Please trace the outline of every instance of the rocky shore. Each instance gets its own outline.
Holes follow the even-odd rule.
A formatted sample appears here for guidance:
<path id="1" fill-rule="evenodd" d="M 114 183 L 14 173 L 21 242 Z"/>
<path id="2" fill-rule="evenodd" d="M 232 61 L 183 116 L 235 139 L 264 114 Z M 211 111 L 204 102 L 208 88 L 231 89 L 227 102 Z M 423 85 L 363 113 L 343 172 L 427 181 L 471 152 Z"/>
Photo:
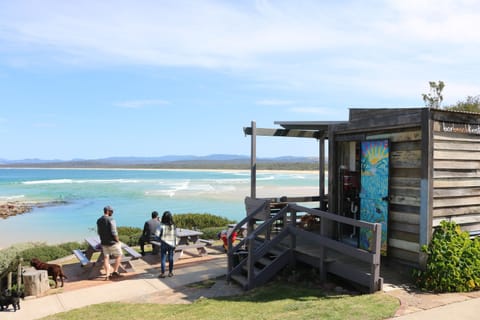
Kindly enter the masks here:
<path id="1" fill-rule="evenodd" d="M 61 205 L 67 203 L 64 201 L 48 201 L 40 202 L 42 201 L 37 202 L 17 201 L 5 201 L 0 203 L 0 218 L 6 219 L 6 218 L 20 214 L 23 214 L 29 212 L 34 208 L 39 208 L 48 206 Z"/>

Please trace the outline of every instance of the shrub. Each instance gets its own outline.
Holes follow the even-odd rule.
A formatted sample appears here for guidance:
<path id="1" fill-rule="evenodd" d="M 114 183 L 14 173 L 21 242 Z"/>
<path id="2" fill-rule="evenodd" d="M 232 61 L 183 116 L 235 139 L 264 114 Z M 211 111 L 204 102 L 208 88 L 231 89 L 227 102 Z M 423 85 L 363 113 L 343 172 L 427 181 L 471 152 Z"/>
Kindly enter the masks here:
<path id="1" fill-rule="evenodd" d="M 77 242 L 72 242 L 62 243 L 58 245 L 58 246 L 71 254 L 73 250 L 78 249 L 84 250 L 87 249 L 88 246 L 86 242 L 85 241 L 81 243 Z"/>
<path id="2" fill-rule="evenodd" d="M 427 254 L 426 270 L 414 270 L 413 276 L 416 284 L 420 289 L 438 292 L 466 292 L 475 290 L 480 288 L 480 240 L 476 239 L 470 240 L 468 232 L 462 232 L 459 226 L 454 222 L 442 221 L 439 227 L 435 229 L 430 244 L 422 246 L 422 251 Z"/>
<path id="3" fill-rule="evenodd" d="M 221 227 L 226 228 L 227 224 L 232 224 L 236 222 L 235 220 L 230 220 L 226 218 L 206 213 L 187 213 L 185 214 L 178 214 L 174 215 L 174 221 L 177 227 L 189 229 L 201 229 L 203 232 L 203 229 L 211 227 Z"/>
<path id="4" fill-rule="evenodd" d="M 142 233 L 142 229 L 141 229 L 137 227 L 131 227 L 121 226 L 123 227 L 118 227 L 117 230 L 119 235 L 119 239 L 123 242 L 129 246 L 134 246 L 138 245 L 138 241 Z"/>
<path id="5" fill-rule="evenodd" d="M 39 246 L 25 250 L 20 254 L 24 261 L 23 264 L 28 266 L 32 258 L 37 258 L 42 261 L 45 262 L 58 259 L 72 254 L 72 250 L 67 250 L 59 246 L 55 245 L 43 245 Z"/>
<path id="6" fill-rule="evenodd" d="M 4 274 L 9 271 L 15 270 L 18 264 L 18 260 L 21 256 L 21 252 L 27 249 L 32 248 L 41 244 L 37 243 L 30 242 L 26 243 L 21 243 L 13 245 L 0 251 L 0 276 Z"/>
<path id="7" fill-rule="evenodd" d="M 205 228 L 201 230 L 203 233 L 202 238 L 207 239 L 211 239 L 215 240 L 218 239 L 218 235 L 221 231 L 226 229 L 226 227 L 208 227 L 210 228 Z"/>
<path id="8" fill-rule="evenodd" d="M 208 239 L 217 239 L 217 235 L 221 230 L 226 229 L 227 225 L 230 224 L 235 223 L 235 220 L 230 220 L 226 218 L 206 213 L 189 213 L 185 214 L 175 214 L 173 218 L 176 226 L 180 228 L 199 230 L 203 232 L 202 237 Z M 117 228 L 118 230 L 120 240 L 130 246 L 137 246 L 138 242 L 143 230 L 136 227 L 130 227 L 122 226 Z"/>

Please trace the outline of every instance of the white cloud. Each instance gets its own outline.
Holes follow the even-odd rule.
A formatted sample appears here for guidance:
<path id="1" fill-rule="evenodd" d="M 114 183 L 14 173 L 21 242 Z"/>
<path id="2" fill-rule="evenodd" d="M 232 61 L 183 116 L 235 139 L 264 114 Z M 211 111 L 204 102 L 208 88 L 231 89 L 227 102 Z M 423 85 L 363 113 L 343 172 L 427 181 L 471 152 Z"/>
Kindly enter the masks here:
<path id="1" fill-rule="evenodd" d="M 238 2 L 222 1 L 94 1 L 70 2 L 49 0 L 43 1 L 5 1 L 0 3 L 0 46 L 5 58 L 23 66 L 48 62 L 73 64 L 90 68 L 96 65 L 132 65 L 197 67 L 224 70 L 254 79 L 257 83 L 297 90 L 319 91 L 342 88 L 351 93 L 362 92 L 387 96 L 420 98 L 421 88 L 431 80 L 443 80 L 454 93 L 464 95 L 462 88 L 470 87 L 474 90 L 479 87 L 477 54 L 480 50 L 480 38 L 475 30 L 480 18 L 480 3 L 475 1 L 431 0 L 426 1 L 402 0 L 363 2 L 349 1 L 333 2 L 308 0 L 290 1 L 251 0 Z M 139 107 L 134 103 L 124 107 Z M 467 77 L 468 70 L 472 70 L 472 75 Z"/>
<path id="2" fill-rule="evenodd" d="M 168 105 L 169 103 L 168 101 L 156 99 L 148 99 L 146 100 L 133 100 L 114 103 L 114 105 L 120 107 L 124 108 L 137 109 L 147 107 L 155 107 Z"/>

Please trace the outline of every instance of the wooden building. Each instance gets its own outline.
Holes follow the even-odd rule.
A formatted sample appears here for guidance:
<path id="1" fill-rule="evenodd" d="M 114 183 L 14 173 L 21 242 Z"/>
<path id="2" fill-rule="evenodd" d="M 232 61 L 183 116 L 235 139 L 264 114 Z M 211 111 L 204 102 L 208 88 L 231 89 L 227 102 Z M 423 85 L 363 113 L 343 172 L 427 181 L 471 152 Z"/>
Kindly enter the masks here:
<path id="1" fill-rule="evenodd" d="M 474 234 L 480 230 L 480 114 L 425 108 L 388 108 L 382 109 L 350 109 L 348 121 L 323 122 L 319 121 L 279 121 L 274 123 L 281 127 L 274 129 L 256 128 L 255 123 L 244 129 L 245 134 L 252 136 L 252 185 L 251 198 L 256 199 L 256 136 L 312 138 L 319 140 L 319 191 L 317 195 L 308 195 L 303 199 L 279 195 L 279 199 L 269 199 L 270 203 L 301 202 L 305 200 L 316 200 L 315 207 L 335 215 L 365 222 L 379 223 L 382 227 L 380 249 L 383 259 L 394 260 L 420 268 L 426 263 L 420 247 L 429 243 L 434 229 L 443 220 L 451 220 L 461 225 L 462 229 Z M 373 239 L 371 231 L 357 226 L 331 222 L 324 229 L 324 233 L 341 242 L 349 243 L 360 249 L 371 249 Z M 328 192 L 323 188 L 328 178 Z"/>

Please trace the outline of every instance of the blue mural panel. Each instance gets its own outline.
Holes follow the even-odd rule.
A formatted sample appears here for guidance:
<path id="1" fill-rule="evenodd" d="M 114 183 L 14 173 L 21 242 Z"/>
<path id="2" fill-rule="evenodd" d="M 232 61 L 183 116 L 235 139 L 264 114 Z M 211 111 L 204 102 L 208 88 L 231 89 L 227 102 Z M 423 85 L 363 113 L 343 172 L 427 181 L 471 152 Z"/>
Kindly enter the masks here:
<path id="1" fill-rule="evenodd" d="M 364 141 L 361 145 L 361 181 L 360 204 L 360 219 L 369 222 L 378 223 L 382 224 L 381 254 L 386 255 L 387 249 L 388 206 L 389 174 L 389 144 L 388 140 L 383 140 L 379 141 Z M 372 248 L 373 235 L 371 231 L 361 228 L 360 231 L 360 248 L 368 250 Z"/>

